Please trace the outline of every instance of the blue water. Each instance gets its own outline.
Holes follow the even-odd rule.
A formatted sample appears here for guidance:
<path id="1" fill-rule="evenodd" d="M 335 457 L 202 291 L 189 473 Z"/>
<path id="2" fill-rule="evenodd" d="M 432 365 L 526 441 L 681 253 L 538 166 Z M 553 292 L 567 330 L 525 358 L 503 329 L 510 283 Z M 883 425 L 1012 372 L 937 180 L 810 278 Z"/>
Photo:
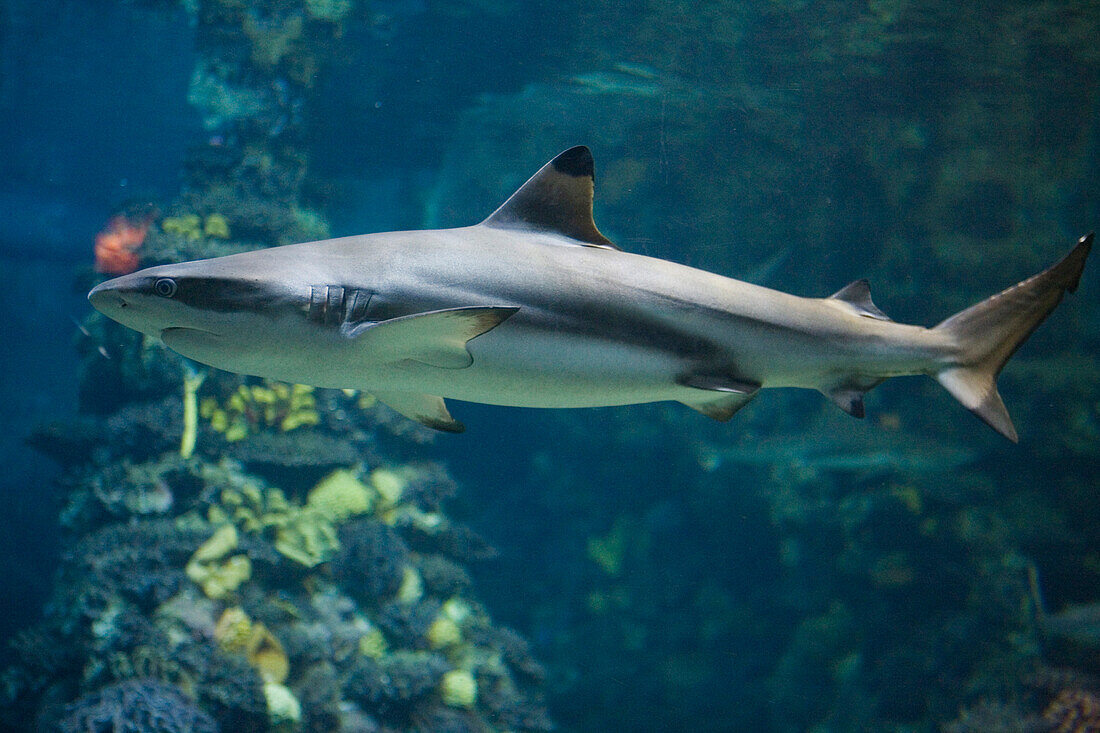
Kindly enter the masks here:
<path id="1" fill-rule="evenodd" d="M 1014 3 L 964 10 L 940 0 L 857 4 L 778 2 L 632 4 L 384 1 L 0 0 L 0 268 L 5 329 L 0 537 L 0 725 L 5 730 L 435 730 L 706 731 L 1015 731 L 1100 726 L 1100 539 L 1096 473 L 1100 451 L 1100 281 L 1095 266 L 1007 366 L 998 383 L 1021 439 L 1007 444 L 927 378 L 892 379 L 867 395 L 867 419 L 854 421 L 814 391 L 770 390 L 724 425 L 673 403 L 561 412 L 453 403 L 465 434 L 431 436 L 378 406 L 361 409 L 340 393 L 317 393 L 318 427 L 288 430 L 254 416 L 241 442 L 202 416 L 196 458 L 179 462 L 182 368 L 174 356 L 93 314 L 83 295 L 95 281 L 93 240 L 118 212 L 156 211 L 140 256 L 145 263 L 298 240 L 320 220 L 331 235 L 475 224 L 558 151 L 583 143 L 596 155 L 596 223 L 621 248 L 816 298 L 866 276 L 878 306 L 899 322 L 929 325 L 1048 266 L 1100 222 L 1100 12 L 1079 2 Z M 238 528 L 252 571 L 239 589 L 213 594 L 183 570 L 215 528 L 228 474 L 282 489 L 297 507 L 321 477 L 338 465 L 366 480 L 380 466 L 455 482 L 440 512 L 495 550 L 459 532 L 449 546 L 380 510 L 356 521 L 329 517 L 343 552 L 306 569 L 277 548 L 275 529 Z M 298 721 L 280 723 L 256 655 L 225 640 L 226 612 L 240 610 L 271 633 L 289 664 L 276 683 L 299 704 Z M 433 642 L 427 629 L 450 597 L 483 609 L 460 623 L 461 642 Z M 241 379 L 212 372 L 198 394 L 224 408 Z M 477 702 L 448 699 L 444 670 L 473 676 Z M 428 580 L 415 600 L 394 601 L 403 567 Z M 195 213 L 206 236 L 187 240 L 164 223 Z M 372 657 L 358 638 L 379 628 L 387 646 Z M 210 213 L 229 219 L 230 239 L 210 234 Z M 457 591 L 432 572 L 468 573 Z M 172 505 L 139 509 L 165 491 Z M 376 579 L 392 563 L 394 587 Z"/>

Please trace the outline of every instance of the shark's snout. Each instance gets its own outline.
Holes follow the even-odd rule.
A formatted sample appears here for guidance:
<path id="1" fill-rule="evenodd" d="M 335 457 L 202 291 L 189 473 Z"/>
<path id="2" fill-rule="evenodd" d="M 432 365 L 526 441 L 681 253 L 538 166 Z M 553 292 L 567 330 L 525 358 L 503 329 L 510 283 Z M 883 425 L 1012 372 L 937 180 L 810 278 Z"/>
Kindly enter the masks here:
<path id="1" fill-rule="evenodd" d="M 150 333 L 152 328 L 160 329 L 166 326 L 164 315 L 155 307 L 156 299 L 148 297 L 143 291 L 144 280 L 127 275 L 102 282 L 93 288 L 87 295 L 90 304 L 100 313 L 126 326 L 145 333 Z"/>
<path id="2" fill-rule="evenodd" d="M 96 286 L 89 292 L 88 299 L 91 305 L 99 311 L 107 315 L 114 311 L 126 308 L 128 304 L 120 291 L 116 288 L 111 286 L 111 281 L 107 281 Z"/>

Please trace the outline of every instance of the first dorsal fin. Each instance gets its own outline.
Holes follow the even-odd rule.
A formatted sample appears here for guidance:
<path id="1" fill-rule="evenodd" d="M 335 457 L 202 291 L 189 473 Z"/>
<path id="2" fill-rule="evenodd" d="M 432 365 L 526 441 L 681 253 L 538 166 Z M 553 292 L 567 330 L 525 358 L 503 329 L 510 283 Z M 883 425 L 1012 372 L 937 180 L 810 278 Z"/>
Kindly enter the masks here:
<path id="1" fill-rule="evenodd" d="M 501 228 L 517 228 L 558 233 L 586 246 L 619 249 L 598 231 L 593 219 L 594 163 L 590 150 L 585 146 L 576 146 L 561 153 L 546 164 L 480 225 Z"/>
<path id="2" fill-rule="evenodd" d="M 872 302 L 869 283 L 867 279 L 859 279 L 850 283 L 832 295 L 830 299 L 842 301 L 852 306 L 863 316 L 880 320 L 888 321 L 892 320 Z"/>

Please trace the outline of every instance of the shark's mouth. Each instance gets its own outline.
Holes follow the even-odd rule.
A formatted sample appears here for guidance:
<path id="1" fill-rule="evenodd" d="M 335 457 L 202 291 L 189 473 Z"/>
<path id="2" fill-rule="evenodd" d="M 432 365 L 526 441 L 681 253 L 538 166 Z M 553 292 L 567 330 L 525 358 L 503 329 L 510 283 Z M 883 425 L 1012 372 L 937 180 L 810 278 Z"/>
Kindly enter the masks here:
<path id="1" fill-rule="evenodd" d="M 202 329 L 191 328 L 187 327 L 171 327 L 161 330 L 161 339 L 165 341 L 181 337 L 194 337 L 200 335 L 207 337 L 219 338 L 219 335 L 213 332 Z"/>

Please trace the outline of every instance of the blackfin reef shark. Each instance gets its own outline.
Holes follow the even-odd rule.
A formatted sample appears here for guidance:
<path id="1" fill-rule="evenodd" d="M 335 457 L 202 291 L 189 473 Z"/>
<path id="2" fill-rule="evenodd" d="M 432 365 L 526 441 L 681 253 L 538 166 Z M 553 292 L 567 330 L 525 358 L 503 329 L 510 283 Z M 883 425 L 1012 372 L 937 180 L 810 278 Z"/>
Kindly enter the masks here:
<path id="1" fill-rule="evenodd" d="M 937 379 L 954 397 L 1004 437 L 1017 442 L 1017 433 L 994 383 L 1004 363 L 1078 282 L 1094 237 L 1089 233 L 1056 265 L 929 328 L 893 322 L 872 302 L 867 281 L 858 279 L 827 298 L 800 297 L 668 261 L 621 251 L 598 230 L 593 220 L 594 162 L 588 147 L 577 146 L 554 157 L 482 223 L 462 228 L 378 233 L 283 246 L 203 260 L 155 266 L 101 283 L 87 296 L 94 307 L 117 322 L 159 339 L 183 356 L 225 370 L 295 383 L 368 391 L 400 413 L 431 428 L 458 433 L 465 428 L 449 414 L 444 398 L 509 406 L 567 408 L 678 401 L 710 417 L 726 421 L 765 388 L 798 387 L 818 389 L 850 415 L 864 416 L 863 394 L 889 377 L 924 374 Z"/>

